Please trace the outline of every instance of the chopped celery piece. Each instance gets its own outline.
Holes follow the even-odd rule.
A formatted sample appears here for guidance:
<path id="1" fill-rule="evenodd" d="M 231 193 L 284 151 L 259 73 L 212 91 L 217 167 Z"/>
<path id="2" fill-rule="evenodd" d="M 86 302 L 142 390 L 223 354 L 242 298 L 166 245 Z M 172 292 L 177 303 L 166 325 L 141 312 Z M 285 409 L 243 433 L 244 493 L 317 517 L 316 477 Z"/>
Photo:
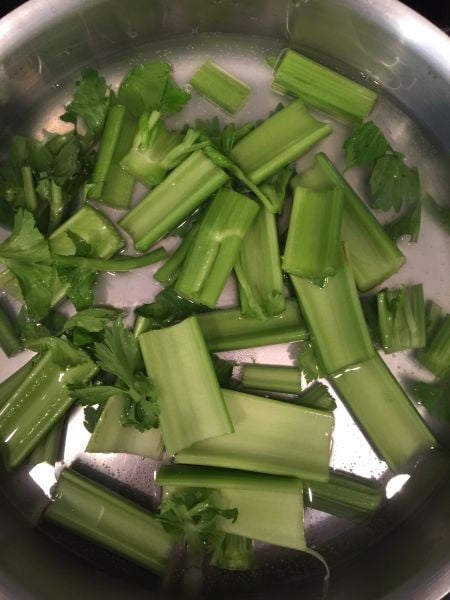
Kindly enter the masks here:
<path id="1" fill-rule="evenodd" d="M 445 319 L 437 327 L 431 338 L 427 343 L 427 347 L 417 354 L 417 360 L 430 371 L 438 377 L 443 377 L 450 372 L 450 315 L 446 315 Z"/>
<path id="2" fill-rule="evenodd" d="M 217 489 L 217 504 L 221 509 L 238 508 L 238 517 L 234 522 L 218 516 L 218 528 L 225 532 L 250 538 L 285 547 L 301 550 L 306 548 L 303 525 L 302 482 L 294 477 L 283 477 L 259 473 L 243 472 L 233 470 L 183 466 L 162 466 L 156 478 L 158 485 L 166 486 Z"/>
<path id="3" fill-rule="evenodd" d="M 165 447 L 169 453 L 173 454 L 195 442 L 216 436 L 221 436 L 232 432 L 233 428 L 201 330 L 195 316 L 191 317 L 177 325 L 164 329 L 147 332 L 139 336 L 141 350 L 148 375 L 152 380 L 158 395 L 160 410 L 160 424 Z"/>
<path id="4" fill-rule="evenodd" d="M 115 259 L 107 259 L 76 256 L 52 255 L 57 265 L 72 267 L 86 268 L 92 271 L 101 272 L 126 272 L 131 270 L 145 267 L 165 259 L 167 257 L 167 253 L 164 248 L 159 248 L 144 255 L 122 257 Z"/>
<path id="5" fill-rule="evenodd" d="M 235 145 L 231 153 L 232 160 L 237 163 L 249 178 L 256 184 L 268 179 L 282 168 L 298 158 L 305 153 L 316 143 L 331 133 L 332 129 L 330 125 L 319 121 L 311 116 L 304 105 L 300 100 L 296 100 L 287 107 L 277 112 L 251 132 Z"/>
<path id="6" fill-rule="evenodd" d="M 321 153 L 315 157 L 314 167 L 296 178 L 297 184 L 317 190 L 331 189 L 336 186 L 341 188 L 344 193 L 344 208 L 342 224 L 342 239 L 346 241 L 351 259 L 352 268 L 358 288 L 362 291 L 367 291 L 380 283 L 399 270 L 405 261 L 405 257 L 400 251 L 395 243 L 384 230 L 371 212 L 330 161 L 325 154 Z"/>
<path id="7" fill-rule="evenodd" d="M 312 335 L 314 349 L 320 361 L 322 368 L 327 375 L 352 364 L 361 362 L 375 355 L 375 351 L 369 334 L 357 292 L 346 249 L 343 244 L 336 273 L 333 277 L 329 278 L 324 286 L 320 287 L 305 279 L 292 275 L 291 279 L 304 316 Z"/>
<path id="8" fill-rule="evenodd" d="M 46 435 L 35 448 L 29 456 L 28 461 L 29 464 L 36 465 L 45 462 L 53 466 L 57 462 L 62 443 L 62 438 L 65 427 L 65 420 L 61 419 Z"/>
<path id="9" fill-rule="evenodd" d="M 31 360 L 16 371 L 5 380 L 0 383 L 0 408 L 4 405 L 7 400 L 9 400 L 12 395 L 16 390 L 26 379 L 33 369 L 35 361 Z"/>
<path id="10" fill-rule="evenodd" d="M 373 91 L 322 65 L 288 48 L 276 66 L 272 88 L 278 92 L 300 98 L 306 103 L 327 113 L 341 118 L 359 121 L 370 113 L 377 99 L 377 94 Z"/>
<path id="11" fill-rule="evenodd" d="M 320 280 L 335 274 L 339 259 L 342 217 L 343 213 L 343 194 L 341 189 L 337 187 L 329 191 L 317 191 L 301 187 L 296 187 L 283 261 L 283 271 L 313 280 Z"/>
<path id="12" fill-rule="evenodd" d="M 272 205 L 273 213 L 278 214 L 282 212 L 287 193 L 289 183 L 295 171 L 295 167 L 292 163 L 288 165 L 276 173 L 269 179 L 265 181 L 259 186 L 261 191 L 266 197 Z"/>
<path id="13" fill-rule="evenodd" d="M 215 549 L 210 561 L 210 564 L 219 568 L 232 571 L 247 571 L 252 569 L 255 564 L 255 559 L 253 549 L 252 540 L 243 536 L 226 533 L 220 547 Z"/>
<path id="14" fill-rule="evenodd" d="M 390 353 L 413 348 L 421 348 L 425 346 L 426 341 L 425 308 L 422 284 L 392 290 L 385 288 L 377 294 L 378 314 L 380 337 L 384 351 Z"/>
<path id="15" fill-rule="evenodd" d="M 163 573 L 166 567 L 171 546 L 171 539 L 151 513 L 147 510 L 70 469 L 64 469 L 60 476 L 56 496 L 45 512 L 46 518 L 136 563 L 157 573 Z"/>
<path id="16" fill-rule="evenodd" d="M 128 405 L 128 400 L 122 396 L 118 395 L 110 398 L 106 404 L 91 436 L 85 451 L 89 453 L 119 453 L 132 454 L 157 460 L 161 460 L 163 453 L 163 443 L 160 430 L 155 427 L 142 432 L 133 427 L 125 427 L 120 423 Z"/>
<path id="17" fill-rule="evenodd" d="M 259 205 L 251 199 L 228 188 L 222 188 L 216 195 L 208 207 L 199 227 L 194 243 L 190 247 L 175 284 L 175 291 L 180 295 L 211 308 L 214 308 L 238 258 L 241 242 L 259 210 Z"/>
<path id="18" fill-rule="evenodd" d="M 243 364 L 242 383 L 245 387 L 260 390 L 271 391 L 283 393 L 299 394 L 301 390 L 300 379 L 301 373 L 297 368 L 289 366 L 263 365 L 254 364 Z"/>
<path id="19" fill-rule="evenodd" d="M 284 285 L 282 272 L 275 215 L 262 207 L 242 241 L 238 260 L 234 267 L 239 283 L 239 292 L 241 312 L 244 317 L 263 319 L 281 314 L 285 309 Z"/>
<path id="20" fill-rule="evenodd" d="M 9 297 L 19 301 L 19 302 L 23 302 L 21 290 L 18 281 L 12 273 L 8 268 L 7 268 L 0 272 L 0 290 L 6 293 Z"/>
<path id="21" fill-rule="evenodd" d="M 324 481 L 328 480 L 328 470 L 331 448 L 331 437 L 334 425 L 334 416 L 329 413 L 235 391 L 223 390 L 223 395 L 234 426 L 234 433 L 200 441 L 176 454 L 176 463 L 203 465 L 239 469 L 279 475 L 286 475 L 315 480 Z"/>
<path id="22" fill-rule="evenodd" d="M 308 337 L 297 303 L 293 300 L 287 300 L 285 310 L 279 315 L 262 320 L 258 319 L 251 319 L 242 317 L 240 310 L 236 308 L 218 310 L 198 315 L 197 319 L 209 350 L 214 352 L 261 346 L 302 340 Z"/>
<path id="23" fill-rule="evenodd" d="M 369 517 L 379 507 L 381 500 L 381 495 L 380 490 L 374 482 L 345 473 L 334 472 L 330 472 L 330 478 L 328 482 L 305 482 L 305 503 L 315 509 L 342 517 L 353 518 L 362 518 Z"/>
<path id="24" fill-rule="evenodd" d="M 437 330 L 437 328 L 443 316 L 443 312 L 441 307 L 438 304 L 431 300 L 426 302 L 425 308 L 426 328 L 426 337 L 428 342 L 431 337 Z"/>
<path id="25" fill-rule="evenodd" d="M 155 279 L 164 285 L 170 285 L 174 283 L 180 271 L 182 265 L 195 239 L 196 234 L 198 230 L 198 226 L 196 224 L 189 232 L 181 242 L 181 243 L 160 269 L 153 275 Z"/>
<path id="26" fill-rule="evenodd" d="M 167 176 L 161 184 L 156 187 L 120 221 L 120 225 L 128 232 L 133 239 L 137 250 L 144 251 L 151 247 L 155 242 L 169 232 L 228 180 L 228 175 L 201 152 L 199 149 L 187 158 Z"/>
<path id="27" fill-rule="evenodd" d="M 5 312 L 0 305 L 0 347 L 3 351 L 6 356 L 9 357 L 16 353 L 20 351 L 21 347 L 20 342 L 17 335 L 13 324 Z"/>
<path id="28" fill-rule="evenodd" d="M 436 440 L 428 429 L 413 405 L 380 357 L 376 355 L 367 360 L 353 365 L 333 374 L 329 379 L 335 390 L 352 413 L 376 451 L 394 472 L 400 471 L 408 461 L 436 445 Z"/>
<path id="29" fill-rule="evenodd" d="M 209 100 L 230 114 L 235 114 L 243 106 L 251 92 L 251 88 L 245 83 L 210 61 L 206 61 L 195 73 L 190 82 L 192 87 Z"/>

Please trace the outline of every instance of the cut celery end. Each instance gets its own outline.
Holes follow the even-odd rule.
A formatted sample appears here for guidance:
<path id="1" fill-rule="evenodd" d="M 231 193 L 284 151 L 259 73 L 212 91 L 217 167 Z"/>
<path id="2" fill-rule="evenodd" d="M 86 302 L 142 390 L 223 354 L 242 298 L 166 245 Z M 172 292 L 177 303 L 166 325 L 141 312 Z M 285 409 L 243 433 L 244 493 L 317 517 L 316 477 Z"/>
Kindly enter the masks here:
<path id="1" fill-rule="evenodd" d="M 171 539 L 150 512 L 104 487 L 69 469 L 64 469 L 59 479 L 56 497 L 45 511 L 46 518 L 154 572 L 161 573 L 165 571 L 171 546 Z"/>
<path id="2" fill-rule="evenodd" d="M 236 192 L 229 188 L 222 188 L 216 195 L 210 204 L 203 218 L 195 238 L 195 242 L 190 247 L 175 284 L 175 291 L 180 295 L 210 308 L 214 308 L 238 258 L 241 242 L 259 210 L 258 204 L 245 196 Z"/>
<path id="3" fill-rule="evenodd" d="M 133 239 L 137 250 L 144 251 L 151 247 L 156 241 L 165 235 L 180 223 L 204 201 L 225 183 L 228 179 L 228 175 L 204 155 L 202 151 L 198 150 L 190 155 L 177 167 L 135 207 L 120 221 L 120 225 L 128 232 Z"/>
<path id="4" fill-rule="evenodd" d="M 250 570 L 254 567 L 255 563 L 252 540 L 245 537 L 232 534 L 226 534 L 223 540 L 220 548 L 215 550 L 210 560 L 210 564 L 226 570 L 235 571 L 246 571 Z"/>
<path id="5" fill-rule="evenodd" d="M 276 113 L 241 140 L 232 150 L 231 157 L 254 183 L 258 184 L 270 177 L 282 168 L 298 158 L 305 153 L 316 143 L 331 133 L 332 129 L 330 125 L 314 119 L 300 100 L 296 100 L 287 107 Z"/>
<path id="6" fill-rule="evenodd" d="M 238 260 L 234 267 L 239 283 L 239 294 L 242 316 L 249 318 L 258 318 L 263 319 L 281 314 L 285 309 L 284 286 L 279 249 L 276 220 L 274 215 L 262 207 L 242 241 Z"/>
<path id="7" fill-rule="evenodd" d="M 314 383 L 300 394 L 296 399 L 295 402 L 300 405 L 319 410 L 333 411 L 336 407 L 336 403 L 329 393 L 328 389 L 322 383 Z"/>
<path id="8" fill-rule="evenodd" d="M 447 315 L 443 321 L 438 325 L 436 330 L 433 334 L 425 349 L 417 353 L 417 360 L 430 371 L 438 377 L 443 377 L 450 373 L 450 315 Z"/>
<path id="9" fill-rule="evenodd" d="M 42 463 L 46 463 L 52 466 L 58 461 L 62 444 L 62 440 L 65 428 L 65 419 L 60 419 L 52 429 L 48 432 L 31 453 L 28 458 L 28 464 L 35 465 Z"/>
<path id="10" fill-rule="evenodd" d="M 200 467 L 176 466 L 162 467 L 157 475 L 156 483 L 165 486 L 209 488 L 217 490 L 217 505 L 221 508 L 238 508 L 238 517 L 234 523 L 222 517 L 218 517 L 217 522 L 220 529 L 228 533 L 246 537 L 285 547 L 301 550 L 306 548 L 303 525 L 302 482 L 294 477 L 282 477 L 257 473 L 247 473 L 226 469 L 215 469 Z"/>
<path id="11" fill-rule="evenodd" d="M 198 226 L 194 226 L 189 232 L 174 252 L 164 264 L 154 275 L 154 278 L 165 286 L 173 284 L 178 276 L 182 265 L 195 239 L 198 230 Z"/>
<path id="12" fill-rule="evenodd" d="M 300 378 L 301 374 L 297 368 L 288 366 L 263 365 L 253 364 L 243 364 L 242 383 L 245 387 L 257 390 L 263 390 L 283 393 L 298 394 L 301 392 Z"/>
<path id="13" fill-rule="evenodd" d="M 361 362 L 375 355 L 375 351 L 366 324 L 345 247 L 343 245 L 337 270 L 335 275 L 327 280 L 324 286 L 320 287 L 305 279 L 294 276 L 291 279 L 302 309 L 303 314 L 311 332 L 316 354 L 320 360 L 321 366 L 325 373 L 332 373 L 349 365 Z"/>
<path id="14" fill-rule="evenodd" d="M 317 191 L 301 187 L 296 187 L 283 261 L 283 270 L 288 273 L 313 280 L 318 280 L 335 275 L 339 260 L 341 233 L 341 228 L 344 202 L 342 190 L 338 188 L 328 191 Z"/>
<path id="15" fill-rule="evenodd" d="M 21 345 L 16 333 L 13 323 L 11 322 L 9 318 L 0 305 L 0 347 L 3 351 L 6 356 L 9 357 L 17 353 L 21 350 Z"/>
<path id="16" fill-rule="evenodd" d="M 16 390 L 26 379 L 33 369 L 35 362 L 34 360 L 31 360 L 16 371 L 5 380 L 0 383 L 0 408 L 4 405 L 7 400 L 9 400 Z"/>
<path id="17" fill-rule="evenodd" d="M 251 88 L 246 84 L 211 61 L 207 61 L 198 69 L 190 81 L 193 88 L 213 103 L 232 115 L 236 113 L 244 104 L 248 98 L 251 92 Z"/>
<path id="18" fill-rule="evenodd" d="M 332 375 L 329 380 L 345 404 L 353 414 L 375 450 L 394 472 L 400 471 L 408 462 L 427 450 L 436 446 L 436 440 L 423 421 L 417 411 L 380 357 L 376 355 L 366 361 L 350 366 Z"/>
<path id="19" fill-rule="evenodd" d="M 298 53 L 289 49 L 283 55 L 276 67 L 272 88 L 278 92 L 300 98 L 306 103 L 334 116 L 348 120 L 358 121 L 366 117 L 371 111 L 377 99 L 377 94 L 373 91 Z"/>
<path id="20" fill-rule="evenodd" d="M 160 424 L 165 447 L 171 455 L 198 441 L 231 433 L 233 428 L 202 333 L 195 317 L 190 317 L 179 324 L 165 329 L 152 331 L 143 334 L 138 338 L 147 372 L 154 384 L 157 391 L 160 408 Z"/>
<path id="21" fill-rule="evenodd" d="M 219 310 L 197 315 L 198 322 L 209 350 L 213 352 L 255 347 L 303 340 L 309 336 L 302 319 L 297 303 L 293 300 L 287 300 L 284 312 L 279 315 L 262 320 L 258 319 L 251 319 L 242 317 L 240 309 L 236 308 Z"/>
<path id="22" fill-rule="evenodd" d="M 176 454 L 176 463 L 193 464 L 220 467 L 278 475 L 284 475 L 322 481 L 328 480 L 328 468 L 331 450 L 331 438 L 334 425 L 334 418 L 332 414 L 230 390 L 222 390 L 224 398 L 234 426 L 234 432 L 193 444 Z"/>
<path id="23" fill-rule="evenodd" d="M 163 453 L 163 442 L 160 430 L 154 428 L 141 432 L 132 427 L 124 427 L 121 423 L 121 419 L 125 411 L 127 404 L 127 400 L 122 396 L 118 395 L 110 398 L 107 402 L 104 408 L 92 434 L 85 451 L 89 453 L 120 453 L 136 455 L 157 460 L 161 460 Z"/>

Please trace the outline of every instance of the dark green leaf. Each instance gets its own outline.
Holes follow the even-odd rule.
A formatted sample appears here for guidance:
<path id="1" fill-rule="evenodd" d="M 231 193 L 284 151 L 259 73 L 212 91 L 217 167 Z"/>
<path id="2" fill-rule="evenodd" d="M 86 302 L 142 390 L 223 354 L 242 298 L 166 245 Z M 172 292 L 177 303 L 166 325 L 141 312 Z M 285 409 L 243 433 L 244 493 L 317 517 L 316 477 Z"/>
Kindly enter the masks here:
<path id="1" fill-rule="evenodd" d="M 106 385 L 89 385 L 91 386 L 80 388 L 72 387 L 70 393 L 72 398 L 78 401 L 82 406 L 87 406 L 106 403 L 111 397 L 119 394 L 123 394 L 123 390 L 119 387 Z"/>
<path id="2" fill-rule="evenodd" d="M 101 403 L 98 407 L 92 406 L 86 406 L 84 409 L 84 425 L 88 432 L 92 433 L 96 426 L 102 413 L 104 407 Z"/>
<path id="3" fill-rule="evenodd" d="M 371 121 L 359 125 L 345 142 L 343 146 L 346 153 L 346 165 L 348 169 L 354 166 L 364 166 L 372 168 L 375 162 L 387 152 L 390 150 L 389 144 L 384 136 L 376 125 Z"/>
<path id="4" fill-rule="evenodd" d="M 421 403 L 431 415 L 443 420 L 450 421 L 450 376 L 433 383 L 427 383 L 418 381 L 413 383 L 411 387 L 412 393 L 417 401 Z"/>
<path id="5" fill-rule="evenodd" d="M 39 353 L 50 352 L 53 360 L 59 366 L 64 369 L 69 367 L 76 366 L 87 361 L 88 359 L 87 355 L 82 351 L 74 346 L 65 339 L 52 336 L 53 337 L 45 337 L 34 340 L 27 344 L 29 349 Z"/>
<path id="6" fill-rule="evenodd" d="M 409 236 L 411 242 L 417 242 L 420 230 L 421 222 L 421 203 L 418 202 L 411 205 L 402 216 L 384 226 L 385 230 L 391 238 L 395 240 L 404 236 Z"/>
<path id="7" fill-rule="evenodd" d="M 82 329 L 88 332 L 102 332 L 110 322 L 116 319 L 121 315 L 121 311 L 119 309 L 111 308 L 99 308 L 101 307 L 82 310 L 67 320 L 64 326 L 64 331 L 75 329 Z"/>
<path id="8" fill-rule="evenodd" d="M 213 365 L 220 387 L 227 388 L 233 388 L 233 370 L 235 363 L 221 358 L 214 354 L 211 354 Z"/>
<path id="9" fill-rule="evenodd" d="M 373 208 L 385 211 L 393 209 L 398 213 L 404 204 L 408 205 L 420 203 L 421 197 L 421 189 L 419 175 L 417 169 L 408 167 L 401 156 L 395 153 L 391 153 L 383 156 L 376 161 L 370 180 L 370 184 Z"/>
<path id="10" fill-rule="evenodd" d="M 61 282 L 69 285 L 66 294 L 77 310 L 84 310 L 90 307 L 94 300 L 94 292 L 93 288 L 96 278 L 96 272 L 87 269 L 67 267 L 58 267 L 58 275 Z"/>
<path id="11" fill-rule="evenodd" d="M 297 365 L 304 377 L 307 383 L 309 383 L 325 375 L 320 367 L 311 342 L 306 340 L 301 342 L 300 341 L 297 361 Z"/>
<path id="12" fill-rule="evenodd" d="M 188 317 L 208 310 L 207 308 L 177 295 L 171 288 L 167 288 L 156 296 L 155 301 L 150 304 L 146 304 L 136 309 L 136 314 L 152 320 L 153 324 L 151 329 L 158 329 L 166 327 L 174 323 L 182 320 Z"/>
<path id="13" fill-rule="evenodd" d="M 372 341 L 377 348 L 381 347 L 381 342 L 379 328 L 378 316 L 377 299 L 375 295 L 368 295 L 364 296 L 360 296 L 361 305 L 363 310 L 364 315 L 369 331 Z"/>

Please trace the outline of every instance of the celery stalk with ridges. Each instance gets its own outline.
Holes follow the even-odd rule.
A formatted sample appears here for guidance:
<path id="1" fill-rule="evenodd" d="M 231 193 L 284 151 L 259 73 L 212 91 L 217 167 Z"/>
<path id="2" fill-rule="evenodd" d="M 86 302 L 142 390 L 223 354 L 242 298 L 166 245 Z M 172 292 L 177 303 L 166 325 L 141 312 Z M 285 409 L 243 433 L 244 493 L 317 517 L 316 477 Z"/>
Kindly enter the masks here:
<path id="1" fill-rule="evenodd" d="M 13 324 L 5 312 L 0 305 L 0 347 L 3 351 L 8 358 L 20 350 L 20 342 L 18 338 Z"/>
<path id="2" fill-rule="evenodd" d="M 182 265 L 195 239 L 196 234 L 198 230 L 198 226 L 196 224 L 189 232 L 166 262 L 154 274 L 154 279 L 155 279 L 164 285 L 169 285 L 174 283 L 180 271 Z"/>
<path id="3" fill-rule="evenodd" d="M 211 61 L 206 61 L 195 73 L 190 82 L 193 88 L 212 102 L 230 114 L 235 114 L 243 106 L 251 92 L 251 88 L 243 82 Z"/>
<path id="4" fill-rule="evenodd" d="M 416 357 L 419 362 L 438 377 L 443 377 L 450 372 L 450 315 L 446 315 L 445 319 L 441 323 L 437 325 L 436 330 L 432 334 L 431 338 L 427 343 L 426 348 L 420 351 Z"/>

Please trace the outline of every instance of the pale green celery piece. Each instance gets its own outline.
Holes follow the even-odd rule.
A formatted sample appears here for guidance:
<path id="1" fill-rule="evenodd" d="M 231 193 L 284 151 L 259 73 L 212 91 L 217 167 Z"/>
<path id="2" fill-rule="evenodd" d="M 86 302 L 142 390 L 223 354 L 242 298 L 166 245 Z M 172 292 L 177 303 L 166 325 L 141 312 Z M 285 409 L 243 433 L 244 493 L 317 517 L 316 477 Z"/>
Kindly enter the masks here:
<path id="1" fill-rule="evenodd" d="M 204 201 L 223 185 L 228 179 L 228 175 L 203 154 L 200 149 L 190 155 L 167 176 L 161 184 L 156 187 L 122 219 L 119 223 L 130 235 L 133 239 L 137 250 L 144 251 L 151 247 L 156 241 L 165 235 L 180 223 Z"/>
<path id="2" fill-rule="evenodd" d="M 242 240 L 247 232 L 260 209 L 257 203 L 243 195 L 224 187 L 216 195 L 208 207 L 195 237 L 195 242 L 190 247 L 175 284 L 175 290 L 179 295 L 211 308 L 215 307 L 229 277 L 238 258 Z"/>
<path id="3" fill-rule="evenodd" d="M 242 374 L 242 383 L 245 387 L 254 389 L 284 393 L 299 394 L 301 391 L 300 379 L 301 373 L 296 367 L 286 366 L 251 364 L 244 364 Z"/>
<path id="4" fill-rule="evenodd" d="M 34 366 L 35 360 L 30 360 L 6 379 L 0 383 L 0 409 L 5 403 L 28 376 L 31 372 Z"/>
<path id="5" fill-rule="evenodd" d="M 198 225 L 192 227 L 192 228 L 177 248 L 160 269 L 154 273 L 153 277 L 165 286 L 173 284 L 175 282 L 184 261 L 195 239 L 196 234 L 198 230 Z"/>
<path id="6" fill-rule="evenodd" d="M 288 233 L 282 266 L 284 271 L 288 273 L 313 280 L 318 280 L 335 275 L 339 258 L 342 220 L 344 203 L 342 190 L 337 187 L 329 191 L 317 191 L 302 187 L 296 187 L 295 192 Z"/>
<path id="7" fill-rule="evenodd" d="M 331 133 L 332 129 L 331 125 L 318 121 L 310 115 L 302 101 L 296 99 L 287 107 L 277 112 L 241 140 L 233 149 L 231 153 L 231 158 L 255 184 L 259 184 L 270 177 L 282 168 L 298 158 L 305 153 L 316 143 Z"/>
<path id="8" fill-rule="evenodd" d="M 378 508 L 381 502 L 381 492 L 378 486 L 372 481 L 341 472 L 331 471 L 329 482 L 305 482 L 304 495 L 305 503 L 315 509 L 342 517 L 359 519 L 370 517 Z"/>
<path id="9" fill-rule="evenodd" d="M 251 92 L 251 88 L 243 82 L 211 61 L 206 61 L 195 73 L 190 82 L 193 88 L 213 103 L 232 115 L 239 111 L 246 101 Z"/>
<path id="10" fill-rule="evenodd" d="M 20 287 L 17 280 L 8 268 L 6 268 L 0 272 L 0 289 L 8 295 L 8 297 L 12 298 L 20 302 L 23 302 L 23 300 Z"/>
<path id="11" fill-rule="evenodd" d="M 19 352 L 21 348 L 20 342 L 17 335 L 13 324 L 9 318 L 0 305 L 0 347 L 3 351 L 6 356 L 9 357 Z"/>
<path id="12" fill-rule="evenodd" d="M 16 389 L 0 410 L 0 447 L 5 466 L 8 470 L 18 466 L 62 417 L 73 402 L 70 396 L 66 383 L 75 379 L 87 382 L 95 373 L 97 369 L 96 365 L 86 356 L 86 361 L 70 368 L 62 368 L 53 361 L 51 353 L 47 352 L 34 364 L 32 370 Z"/>
<path id="13" fill-rule="evenodd" d="M 253 545 L 252 540 L 243 536 L 232 534 L 225 534 L 224 538 L 220 547 L 213 552 L 210 560 L 210 564 L 219 568 L 232 571 L 247 571 L 252 569 L 255 564 L 255 557 L 253 551 Z"/>
<path id="14" fill-rule="evenodd" d="M 121 425 L 121 420 L 127 405 L 127 400 L 120 395 L 110 397 L 106 404 L 91 436 L 85 451 L 89 453 L 119 453 L 132 454 L 156 460 L 161 460 L 163 453 L 163 442 L 160 430 L 156 428 L 141 432 L 133 427 L 125 427 Z"/>
<path id="15" fill-rule="evenodd" d="M 217 490 L 215 501 L 220 508 L 230 509 L 238 508 L 238 517 L 234 523 L 229 519 L 217 517 L 217 527 L 225 532 L 297 550 L 303 550 L 307 547 L 304 535 L 303 518 L 302 483 L 298 478 L 276 476 L 259 473 L 243 472 L 227 469 L 215 469 L 203 467 L 176 466 L 163 466 L 159 471 L 155 481 L 160 485 L 165 486 L 204 488 Z"/>
<path id="16" fill-rule="evenodd" d="M 28 464 L 35 465 L 42 463 L 47 463 L 52 466 L 58 461 L 60 449 L 61 451 L 62 439 L 65 428 L 65 419 L 60 419 L 52 429 L 46 434 L 28 457 Z"/>
<path id="17" fill-rule="evenodd" d="M 417 360 L 437 377 L 443 377 L 450 372 L 450 315 L 446 315 L 445 319 L 440 323 L 436 327 L 432 334 L 431 339 L 427 341 L 427 346 L 416 355 Z"/>
<path id="18" fill-rule="evenodd" d="M 272 85 L 272 89 L 281 93 L 300 98 L 306 103 L 325 112 L 346 120 L 358 121 L 366 117 L 371 111 L 377 99 L 377 93 L 322 65 L 292 50 L 288 49 L 277 64 Z"/>
<path id="19" fill-rule="evenodd" d="M 38 204 L 32 170 L 30 166 L 21 166 L 21 172 L 24 190 L 25 200 L 25 208 L 29 211 L 33 213 L 36 211 Z"/>
<path id="20" fill-rule="evenodd" d="M 238 260 L 235 265 L 235 270 L 239 284 L 239 295 L 242 315 L 246 317 L 263 319 L 281 314 L 285 309 L 284 285 L 281 264 L 275 215 L 262 207 L 242 241 Z"/>
<path id="21" fill-rule="evenodd" d="M 295 300 L 287 299 L 285 311 L 279 315 L 264 320 L 243 318 L 239 308 L 224 309 L 203 313 L 196 316 L 209 351 L 214 352 L 232 350 L 305 340 L 309 335 L 306 329 L 297 304 Z"/>
<path id="22" fill-rule="evenodd" d="M 235 432 L 198 442 L 176 454 L 175 463 L 202 465 L 245 470 L 277 475 L 283 475 L 327 482 L 334 420 L 333 414 L 231 390 L 222 390 L 224 398 L 234 426 Z"/>
<path id="23" fill-rule="evenodd" d="M 304 390 L 300 395 L 296 397 L 295 402 L 299 405 L 320 410 L 332 411 L 336 409 L 336 404 L 329 392 L 326 386 L 320 383 L 315 383 Z"/>
<path id="24" fill-rule="evenodd" d="M 165 446 L 169 453 L 173 454 L 184 448 L 191 446 L 194 442 L 227 434 L 233 432 L 233 426 L 219 386 L 212 362 L 196 317 L 190 317 L 177 325 L 163 329 L 151 331 L 143 334 L 138 338 L 147 373 L 153 382 L 157 393 L 160 409 L 160 425 Z"/>
<path id="25" fill-rule="evenodd" d="M 57 491 L 54 499 L 45 511 L 45 517 L 53 522 L 148 569 L 156 573 L 164 573 L 172 543 L 171 538 L 149 511 L 127 499 L 94 482 L 70 469 L 64 469 L 59 479 Z"/>
<path id="26" fill-rule="evenodd" d="M 436 446 L 436 441 L 417 411 L 378 354 L 371 358 L 338 371 L 329 377 L 329 381 L 353 415 L 375 450 L 394 472 L 400 472 L 408 462 L 419 456 L 423 452 Z"/>
<path id="27" fill-rule="evenodd" d="M 291 279 L 304 316 L 311 334 L 315 352 L 320 361 L 323 371 L 327 374 L 332 373 L 350 365 L 361 362 L 374 356 L 375 352 L 364 317 L 345 245 L 342 246 L 336 273 L 333 277 L 328 278 L 324 286 L 320 287 L 305 279 L 291 275 Z"/>

